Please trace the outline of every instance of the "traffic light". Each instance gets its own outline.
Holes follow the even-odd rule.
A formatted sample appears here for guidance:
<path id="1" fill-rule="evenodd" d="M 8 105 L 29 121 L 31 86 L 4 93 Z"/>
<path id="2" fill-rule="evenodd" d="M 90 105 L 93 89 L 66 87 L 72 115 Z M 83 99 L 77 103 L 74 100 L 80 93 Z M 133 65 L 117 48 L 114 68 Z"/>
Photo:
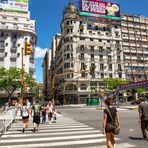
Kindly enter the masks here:
<path id="1" fill-rule="evenodd" d="M 27 42 L 26 40 L 25 45 L 25 55 L 30 55 L 31 47 L 31 46 L 30 42 Z"/>
<path id="2" fill-rule="evenodd" d="M 24 93 L 28 92 L 27 91 L 27 84 L 28 83 L 24 82 Z"/>

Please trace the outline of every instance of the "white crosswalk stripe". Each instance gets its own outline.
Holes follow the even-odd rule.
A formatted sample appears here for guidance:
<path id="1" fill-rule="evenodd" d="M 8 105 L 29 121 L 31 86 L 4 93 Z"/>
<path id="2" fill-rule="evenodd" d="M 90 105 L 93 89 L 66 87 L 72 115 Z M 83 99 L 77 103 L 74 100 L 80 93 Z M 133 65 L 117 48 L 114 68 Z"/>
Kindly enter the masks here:
<path id="1" fill-rule="evenodd" d="M 58 115 L 58 119 L 56 123 L 46 124 L 41 124 L 40 126 L 40 130 L 35 133 L 32 132 L 33 126 L 32 122 L 31 124 L 30 122 L 30 127 L 24 132 L 26 133 L 22 133 L 22 122 L 14 123 L 12 126 L 0 139 L 0 148 L 45 148 L 52 147 L 50 148 L 61 147 L 65 148 L 67 146 L 78 148 L 106 148 L 106 141 L 105 137 L 102 133 L 101 131 L 96 130 L 93 128 L 69 118 L 64 117 L 60 115 Z M 130 148 L 135 147 L 134 145 L 127 143 L 120 143 L 122 139 L 116 138 L 118 148 Z"/>

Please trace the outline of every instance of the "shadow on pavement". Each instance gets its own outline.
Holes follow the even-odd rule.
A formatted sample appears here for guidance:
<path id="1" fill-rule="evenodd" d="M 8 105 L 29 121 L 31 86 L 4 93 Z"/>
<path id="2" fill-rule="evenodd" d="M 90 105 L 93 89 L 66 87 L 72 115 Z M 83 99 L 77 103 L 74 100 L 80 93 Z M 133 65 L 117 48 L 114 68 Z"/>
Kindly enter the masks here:
<path id="1" fill-rule="evenodd" d="M 129 139 L 134 140 L 143 140 L 143 138 L 141 137 L 128 137 Z"/>

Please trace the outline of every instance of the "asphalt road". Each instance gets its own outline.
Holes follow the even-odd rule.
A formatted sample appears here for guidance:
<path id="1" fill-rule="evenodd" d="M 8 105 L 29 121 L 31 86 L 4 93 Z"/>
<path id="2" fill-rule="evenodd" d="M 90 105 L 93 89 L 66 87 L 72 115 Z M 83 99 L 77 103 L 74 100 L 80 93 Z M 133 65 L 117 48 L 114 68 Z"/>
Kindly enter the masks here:
<path id="1" fill-rule="evenodd" d="M 142 135 L 138 121 L 138 111 L 136 110 L 130 110 L 118 109 L 120 117 L 121 126 L 121 130 L 119 135 L 117 136 L 122 139 L 122 141 L 127 143 L 133 144 L 138 148 L 143 148 L 147 147 L 148 143 L 148 141 L 144 141 L 142 138 Z M 57 110 L 61 112 L 61 114 L 67 117 L 69 117 L 73 119 L 82 123 L 84 123 L 96 129 L 101 130 L 102 128 L 102 122 L 103 114 L 103 110 L 96 110 L 96 107 L 57 107 Z"/>

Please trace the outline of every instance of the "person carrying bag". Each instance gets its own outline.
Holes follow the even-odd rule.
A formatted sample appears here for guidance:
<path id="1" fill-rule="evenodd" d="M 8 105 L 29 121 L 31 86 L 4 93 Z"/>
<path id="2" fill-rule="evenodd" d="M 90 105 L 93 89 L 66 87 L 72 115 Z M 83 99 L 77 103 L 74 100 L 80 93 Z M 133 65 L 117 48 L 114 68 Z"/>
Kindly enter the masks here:
<path id="1" fill-rule="evenodd" d="M 116 108 L 111 106 L 112 102 L 112 97 L 108 97 L 105 101 L 106 108 L 104 109 L 103 124 L 103 134 L 106 135 L 107 148 L 114 148 L 115 141 L 114 136 L 114 135 L 119 134 L 120 128 L 119 116 Z"/>

